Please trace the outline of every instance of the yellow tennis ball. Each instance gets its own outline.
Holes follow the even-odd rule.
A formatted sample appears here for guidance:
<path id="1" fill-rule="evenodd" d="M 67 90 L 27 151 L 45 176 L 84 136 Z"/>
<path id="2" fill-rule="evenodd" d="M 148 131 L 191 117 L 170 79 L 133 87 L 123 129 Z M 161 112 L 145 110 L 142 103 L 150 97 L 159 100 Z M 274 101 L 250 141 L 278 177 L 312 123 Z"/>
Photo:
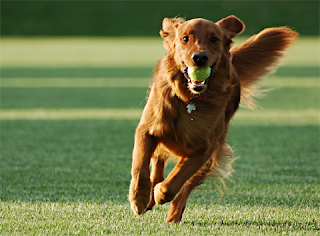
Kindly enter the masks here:
<path id="1" fill-rule="evenodd" d="M 188 67 L 188 74 L 191 79 L 195 81 L 200 81 L 200 82 L 205 80 L 209 77 L 211 73 L 211 69 L 210 67 L 202 68 L 194 68 Z"/>

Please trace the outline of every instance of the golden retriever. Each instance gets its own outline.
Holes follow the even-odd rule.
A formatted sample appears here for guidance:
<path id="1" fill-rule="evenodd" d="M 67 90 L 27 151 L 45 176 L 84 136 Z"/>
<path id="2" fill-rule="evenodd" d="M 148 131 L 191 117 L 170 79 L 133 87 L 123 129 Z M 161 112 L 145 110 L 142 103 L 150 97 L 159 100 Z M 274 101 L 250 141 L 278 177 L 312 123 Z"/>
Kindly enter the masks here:
<path id="1" fill-rule="evenodd" d="M 181 18 L 163 19 L 163 29 L 160 33 L 166 50 L 166 55 L 159 61 L 155 71 L 148 99 L 139 124 L 136 130 L 131 174 L 132 176 L 129 193 L 129 198 L 132 210 L 139 215 L 151 210 L 155 204 L 162 204 L 172 201 L 166 222 L 180 222 L 186 205 L 187 199 L 193 189 L 202 183 L 207 176 L 215 176 L 224 175 L 232 169 L 233 155 L 232 149 L 226 144 L 226 138 L 229 122 L 238 108 L 241 99 L 250 105 L 250 97 L 256 89 L 256 85 L 261 77 L 271 72 L 271 67 L 275 65 L 282 56 L 284 52 L 299 34 L 287 27 L 268 28 L 250 38 L 238 47 L 231 49 L 234 37 L 243 31 L 244 25 L 236 16 L 230 16 L 215 23 L 204 19 L 194 19 L 186 21 Z M 210 76 L 204 81 L 194 81 L 187 72 L 189 68 L 211 68 Z M 164 168 L 169 156 L 175 157 L 178 163 L 164 180 Z M 150 162 L 152 167 L 150 173 Z"/>

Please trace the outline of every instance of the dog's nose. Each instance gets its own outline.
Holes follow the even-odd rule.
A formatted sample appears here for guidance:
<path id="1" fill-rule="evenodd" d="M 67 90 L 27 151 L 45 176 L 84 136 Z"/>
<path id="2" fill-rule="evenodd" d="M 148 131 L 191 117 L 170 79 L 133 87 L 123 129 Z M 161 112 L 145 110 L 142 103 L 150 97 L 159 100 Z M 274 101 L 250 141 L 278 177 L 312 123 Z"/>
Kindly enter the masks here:
<path id="1" fill-rule="evenodd" d="M 197 52 L 192 55 L 192 59 L 193 59 L 197 66 L 204 66 L 207 62 L 209 58 L 208 59 L 208 54 L 205 52 Z"/>

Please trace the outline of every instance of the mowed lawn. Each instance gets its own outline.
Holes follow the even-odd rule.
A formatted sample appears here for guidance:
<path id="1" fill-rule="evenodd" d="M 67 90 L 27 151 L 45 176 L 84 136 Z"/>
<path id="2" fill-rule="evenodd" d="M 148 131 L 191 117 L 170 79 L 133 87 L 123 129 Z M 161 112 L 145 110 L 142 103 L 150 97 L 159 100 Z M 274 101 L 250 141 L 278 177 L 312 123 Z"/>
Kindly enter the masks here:
<path id="1" fill-rule="evenodd" d="M 302 37 L 284 60 L 285 65 L 279 68 L 277 73 L 267 78 L 265 88 L 273 88 L 258 102 L 260 107 L 253 112 L 242 108 L 232 121 L 228 140 L 238 158 L 234 164 L 233 182 L 226 182 L 229 188 L 222 201 L 220 191 L 209 182 L 191 194 L 181 224 L 163 224 L 170 205 L 156 206 L 154 210 L 142 216 L 133 215 L 127 198 L 130 179 L 131 157 L 134 132 L 144 106 L 154 67 L 157 61 L 165 53 L 160 39 L 154 38 L 1 38 L 1 113 L 0 206 L 0 235 L 65 235 L 70 234 L 157 235 L 320 235 L 320 181 L 319 126 L 319 37 Z M 240 37 L 235 43 L 245 40 Z"/>

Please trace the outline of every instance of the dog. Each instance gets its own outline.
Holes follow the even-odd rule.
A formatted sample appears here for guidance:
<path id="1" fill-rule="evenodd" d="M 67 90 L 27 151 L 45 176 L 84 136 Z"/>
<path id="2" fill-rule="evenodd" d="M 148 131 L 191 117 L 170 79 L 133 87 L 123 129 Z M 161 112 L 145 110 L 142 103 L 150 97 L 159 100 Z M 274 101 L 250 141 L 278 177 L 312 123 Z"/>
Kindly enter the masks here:
<path id="1" fill-rule="evenodd" d="M 256 91 L 261 78 L 271 72 L 284 53 L 293 43 L 298 33 L 287 27 L 280 27 L 268 28 L 253 36 L 242 44 L 232 49 L 233 38 L 244 30 L 244 23 L 235 16 L 230 16 L 215 23 L 211 21 L 199 18 L 186 21 L 182 18 L 164 19 L 160 34 L 164 41 L 164 47 L 167 53 L 157 64 L 150 89 L 148 99 L 135 133 L 135 139 L 133 153 L 129 199 L 132 209 L 136 214 L 140 215 L 153 208 L 155 204 L 171 203 L 166 222 L 180 223 L 189 196 L 192 190 L 210 176 L 221 178 L 226 176 L 232 170 L 233 152 L 226 142 L 229 122 L 239 107 L 240 100 L 252 107 L 254 104 L 251 98 Z M 188 73 L 188 68 L 210 68 L 210 74 L 208 78 L 200 82 L 192 79 Z M 170 156 L 177 158 L 177 164 L 164 180 L 165 164 Z"/>

